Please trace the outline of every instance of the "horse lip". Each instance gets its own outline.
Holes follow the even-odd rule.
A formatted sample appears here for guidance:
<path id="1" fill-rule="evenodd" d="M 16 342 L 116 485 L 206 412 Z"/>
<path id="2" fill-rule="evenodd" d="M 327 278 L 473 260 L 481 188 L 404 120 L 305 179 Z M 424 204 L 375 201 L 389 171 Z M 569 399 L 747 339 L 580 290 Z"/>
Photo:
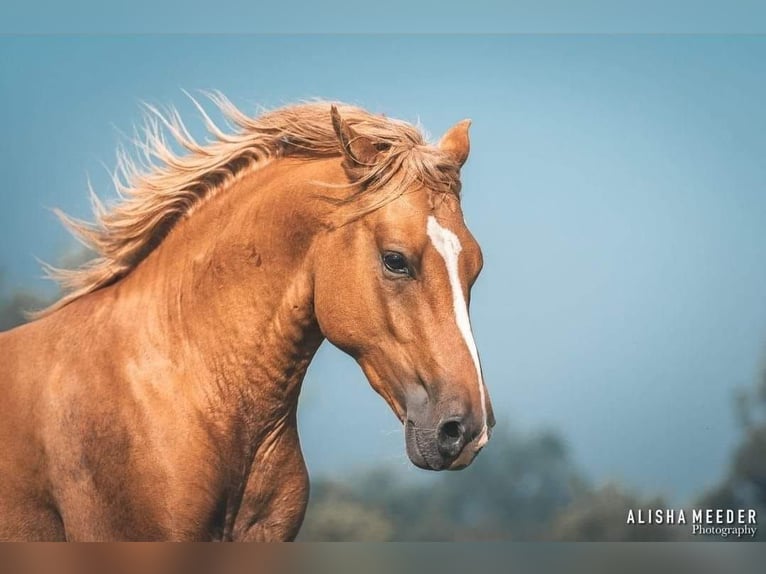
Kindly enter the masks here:
<path id="1" fill-rule="evenodd" d="M 411 419 L 404 419 L 405 435 L 405 441 L 408 455 L 412 463 L 416 466 L 423 469 L 429 469 L 428 462 L 422 452 L 418 443 L 415 429 L 417 428 Z"/>
<path id="2" fill-rule="evenodd" d="M 480 446 L 478 443 L 481 433 L 465 444 L 459 455 L 452 462 L 447 468 L 447 470 L 462 470 L 471 464 L 486 445 L 486 442 Z M 488 427 L 488 437 L 491 436 L 491 431 Z"/>
<path id="3" fill-rule="evenodd" d="M 430 460 L 421 447 L 420 441 L 423 435 L 418 432 L 418 428 L 411 419 L 407 419 L 405 425 L 405 439 L 410 459 L 415 466 L 425 470 L 438 471 L 446 469 L 446 465 Z"/>

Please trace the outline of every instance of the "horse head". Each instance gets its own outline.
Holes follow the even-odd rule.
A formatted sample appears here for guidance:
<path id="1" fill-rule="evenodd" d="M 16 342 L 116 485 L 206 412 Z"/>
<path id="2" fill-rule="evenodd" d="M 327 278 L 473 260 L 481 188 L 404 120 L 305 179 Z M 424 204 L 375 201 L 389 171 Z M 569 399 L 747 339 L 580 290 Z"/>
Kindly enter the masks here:
<path id="1" fill-rule="evenodd" d="M 316 317 L 323 334 L 335 345 L 355 358 L 375 391 L 383 397 L 404 425 L 407 452 L 414 465 L 430 470 L 457 469 L 467 466 L 488 441 L 494 418 L 470 324 L 468 309 L 471 289 L 483 266 L 480 247 L 466 226 L 461 209 L 459 171 L 469 155 L 469 121 L 462 121 L 449 130 L 436 146 L 364 134 L 365 126 L 351 126 L 332 108 L 332 119 L 350 188 L 349 197 L 367 196 L 365 209 L 357 210 L 317 241 L 314 272 Z"/>

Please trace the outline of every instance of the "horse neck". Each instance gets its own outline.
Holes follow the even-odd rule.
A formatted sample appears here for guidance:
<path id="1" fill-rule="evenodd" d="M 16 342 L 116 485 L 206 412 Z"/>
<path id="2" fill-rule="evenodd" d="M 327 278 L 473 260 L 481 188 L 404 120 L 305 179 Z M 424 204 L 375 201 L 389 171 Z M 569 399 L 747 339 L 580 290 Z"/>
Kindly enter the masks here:
<path id="1" fill-rule="evenodd" d="M 239 178 L 229 189 L 221 190 L 176 227 L 137 269 L 118 284 L 122 292 L 118 300 L 133 302 L 126 312 L 135 325 L 137 316 L 146 317 L 146 342 L 170 357 L 173 365 L 185 365 L 207 400 L 225 405 L 229 399 L 238 401 L 237 409 L 254 412 L 262 423 L 293 416 L 302 379 L 313 356 L 323 339 L 314 314 L 311 252 L 314 236 L 323 230 L 320 201 L 312 198 L 318 189 L 309 182 L 323 179 L 313 162 L 279 160 Z"/>

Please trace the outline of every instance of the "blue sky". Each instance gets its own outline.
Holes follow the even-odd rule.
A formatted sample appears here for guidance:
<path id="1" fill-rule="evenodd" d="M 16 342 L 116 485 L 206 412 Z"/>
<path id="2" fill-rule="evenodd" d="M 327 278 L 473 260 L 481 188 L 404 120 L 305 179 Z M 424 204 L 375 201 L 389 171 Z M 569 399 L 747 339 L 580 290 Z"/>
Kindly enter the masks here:
<path id="1" fill-rule="evenodd" d="M 378 33 L 382 32 L 427 33 L 699 33 L 763 33 L 766 9 L 760 0 L 579 0 L 475 0 L 468 3 L 452 0 L 393 0 L 363 3 L 346 0 L 324 0 L 320 2 L 244 2 L 240 0 L 193 0 L 175 1 L 134 0 L 130 2 L 100 2 L 93 0 L 70 0 L 65 3 L 48 0 L 0 3 L 0 32 L 49 33 L 207 33 Z"/>
<path id="2" fill-rule="evenodd" d="M 74 245 L 45 207 L 58 206 L 77 216 L 87 216 L 86 173 L 101 196 L 113 197 L 103 165 L 112 166 L 119 135 L 140 122 L 139 101 L 175 105 L 194 116 L 180 89 L 220 89 L 247 111 L 312 97 L 346 100 L 389 115 L 422 123 L 435 138 L 456 121 L 472 117 L 472 156 L 464 171 L 464 206 L 468 223 L 484 248 L 486 268 L 474 291 L 472 316 L 487 381 L 501 425 L 522 430 L 550 427 L 562 432 L 582 468 L 597 481 L 611 479 L 682 500 L 720 477 L 738 433 L 731 406 L 734 389 L 754 383 L 766 349 L 766 110 L 766 38 L 755 36 L 502 36 L 395 36 L 132 36 L 0 37 L 0 167 L 4 174 L 0 195 L 0 262 L 9 285 L 45 290 L 34 256 L 53 261 Z M 399 425 L 351 360 L 330 347 L 322 349 L 306 381 L 300 418 L 307 461 L 314 474 L 378 463 L 394 464 L 409 476 L 422 476 L 406 462 Z"/>

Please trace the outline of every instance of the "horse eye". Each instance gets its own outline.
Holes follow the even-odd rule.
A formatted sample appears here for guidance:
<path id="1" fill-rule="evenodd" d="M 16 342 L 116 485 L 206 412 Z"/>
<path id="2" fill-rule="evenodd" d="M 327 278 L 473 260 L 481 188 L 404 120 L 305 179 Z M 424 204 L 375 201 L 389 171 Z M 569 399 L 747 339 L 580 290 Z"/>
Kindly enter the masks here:
<path id="1" fill-rule="evenodd" d="M 386 268 L 393 273 L 402 274 L 409 274 L 409 270 L 406 258 L 401 253 L 395 252 L 386 252 L 383 256 L 383 262 Z"/>

